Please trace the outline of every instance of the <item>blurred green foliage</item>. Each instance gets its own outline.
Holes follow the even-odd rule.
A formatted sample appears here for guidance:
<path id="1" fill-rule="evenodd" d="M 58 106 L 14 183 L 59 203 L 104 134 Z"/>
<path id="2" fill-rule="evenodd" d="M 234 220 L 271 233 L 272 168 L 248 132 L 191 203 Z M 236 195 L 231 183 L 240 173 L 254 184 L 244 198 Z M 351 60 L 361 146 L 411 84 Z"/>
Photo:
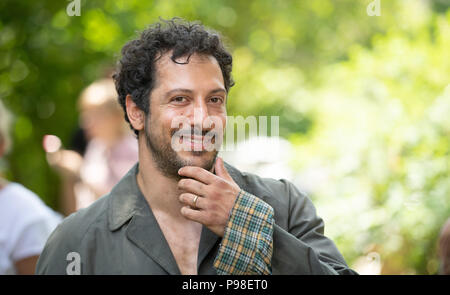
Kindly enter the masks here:
<path id="1" fill-rule="evenodd" d="M 338 0 L 290 1 L 238 1 L 177 0 L 173 1 L 99 0 L 81 1 L 81 16 L 68 16 L 65 10 L 70 1 L 2 0 L 0 4 L 0 97 L 16 115 L 13 151 L 8 157 L 7 177 L 23 184 L 38 194 L 52 207 L 57 208 L 58 178 L 48 167 L 42 147 L 42 136 L 55 133 L 67 146 L 77 125 L 77 97 L 84 86 L 110 72 L 120 54 L 121 47 L 143 29 L 161 17 L 166 19 L 176 16 L 199 21 L 223 33 L 233 53 L 235 86 L 230 92 L 229 115 L 280 115 L 280 134 L 293 144 L 292 169 L 302 176 L 302 171 L 324 170 L 324 181 L 312 184 L 311 196 L 326 224 L 326 234 L 334 239 L 350 265 L 371 252 L 380 253 L 383 273 L 437 273 L 436 239 L 441 225 L 450 214 L 449 140 L 450 130 L 450 13 L 448 1 L 381 0 L 381 16 L 368 16 L 365 9 L 371 1 Z"/>

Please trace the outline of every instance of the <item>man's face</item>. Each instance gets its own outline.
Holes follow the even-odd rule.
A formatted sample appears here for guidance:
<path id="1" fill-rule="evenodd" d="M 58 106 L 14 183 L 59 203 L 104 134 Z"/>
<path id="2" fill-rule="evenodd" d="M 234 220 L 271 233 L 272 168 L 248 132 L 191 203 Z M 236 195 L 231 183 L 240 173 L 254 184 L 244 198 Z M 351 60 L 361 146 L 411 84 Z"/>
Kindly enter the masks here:
<path id="1" fill-rule="evenodd" d="M 171 52 L 163 55 L 156 63 L 156 77 L 155 86 L 151 93 L 150 100 L 150 115 L 146 118 L 145 129 L 146 143 L 158 167 L 166 176 L 178 178 L 177 169 L 186 166 L 198 166 L 211 171 L 218 152 L 217 148 L 221 144 L 226 121 L 226 103 L 227 95 L 221 70 L 215 57 L 195 54 L 191 56 L 187 64 L 176 64 L 170 58 Z M 211 141 L 216 148 L 212 150 L 201 143 Z M 186 56 L 176 60 L 181 63 L 186 62 Z M 218 131 L 217 135 L 212 138 L 207 136 L 213 134 L 213 130 Z"/>

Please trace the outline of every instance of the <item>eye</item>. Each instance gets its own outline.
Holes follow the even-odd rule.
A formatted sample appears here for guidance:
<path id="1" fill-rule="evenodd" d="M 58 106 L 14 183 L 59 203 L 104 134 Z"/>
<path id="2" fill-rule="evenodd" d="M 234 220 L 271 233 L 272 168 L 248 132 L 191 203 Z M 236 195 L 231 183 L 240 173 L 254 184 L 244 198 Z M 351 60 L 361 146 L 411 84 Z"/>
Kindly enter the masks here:
<path id="1" fill-rule="evenodd" d="M 213 103 L 222 103 L 223 99 L 220 97 L 213 97 L 209 99 L 211 100 L 210 101 Z"/>
<path id="2" fill-rule="evenodd" d="M 186 101 L 186 98 L 181 96 L 176 96 L 178 97 L 175 97 L 171 100 L 177 103 L 181 103 Z"/>

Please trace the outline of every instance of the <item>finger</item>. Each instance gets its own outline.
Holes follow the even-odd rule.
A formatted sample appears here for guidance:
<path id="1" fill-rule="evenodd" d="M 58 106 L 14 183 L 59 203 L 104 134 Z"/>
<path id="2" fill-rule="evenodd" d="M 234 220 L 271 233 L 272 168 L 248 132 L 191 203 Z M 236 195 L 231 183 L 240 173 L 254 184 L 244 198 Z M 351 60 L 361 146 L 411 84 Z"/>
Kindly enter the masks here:
<path id="1" fill-rule="evenodd" d="M 204 198 L 190 193 L 182 193 L 184 194 L 180 194 L 179 199 L 182 203 L 187 205 L 195 209 L 202 209 L 204 208 L 203 205 Z M 196 197 L 198 197 L 197 198 L 196 202 L 194 202 Z"/>
<path id="2" fill-rule="evenodd" d="M 215 165 L 215 169 L 216 175 L 227 180 L 229 180 L 233 181 L 233 180 L 224 166 L 223 158 L 217 157 Z"/>
<path id="3" fill-rule="evenodd" d="M 181 208 L 181 214 L 186 218 L 200 223 L 205 224 L 205 216 L 204 211 L 196 210 L 189 208 L 191 207 L 185 206 Z"/>
<path id="4" fill-rule="evenodd" d="M 191 193 L 202 196 L 206 196 L 207 194 L 206 185 L 201 182 L 198 181 L 193 179 L 181 179 L 178 183 L 178 188 Z"/>
<path id="5" fill-rule="evenodd" d="M 217 176 L 206 170 L 200 167 L 192 166 L 186 166 L 179 169 L 178 174 L 182 176 L 189 177 L 200 181 L 206 184 L 210 184 L 214 182 L 214 181 Z"/>

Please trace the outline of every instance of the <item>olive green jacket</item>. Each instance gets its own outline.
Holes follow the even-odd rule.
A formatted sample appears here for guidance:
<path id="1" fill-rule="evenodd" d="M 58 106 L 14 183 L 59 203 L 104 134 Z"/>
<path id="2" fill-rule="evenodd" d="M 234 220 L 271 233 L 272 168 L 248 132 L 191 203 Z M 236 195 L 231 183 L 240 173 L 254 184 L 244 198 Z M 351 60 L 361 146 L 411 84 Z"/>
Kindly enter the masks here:
<path id="1" fill-rule="evenodd" d="M 67 270 L 73 266 L 74 252 L 78 255 L 81 274 L 180 274 L 179 269 L 154 215 L 138 187 L 136 179 L 139 164 L 136 164 L 111 191 L 87 208 L 80 210 L 66 218 L 55 230 L 49 238 L 37 264 L 36 274 L 68 274 Z M 272 274 L 356 274 L 347 265 L 332 241 L 324 236 L 324 222 L 316 215 L 316 211 L 309 198 L 296 189 L 289 181 L 261 178 L 253 174 L 241 172 L 225 162 L 226 169 L 240 188 L 260 198 L 273 207 L 275 223 L 273 237 Z M 216 274 L 213 264 L 221 239 L 208 229 L 203 226 L 199 247 L 197 268 L 199 274 Z"/>

